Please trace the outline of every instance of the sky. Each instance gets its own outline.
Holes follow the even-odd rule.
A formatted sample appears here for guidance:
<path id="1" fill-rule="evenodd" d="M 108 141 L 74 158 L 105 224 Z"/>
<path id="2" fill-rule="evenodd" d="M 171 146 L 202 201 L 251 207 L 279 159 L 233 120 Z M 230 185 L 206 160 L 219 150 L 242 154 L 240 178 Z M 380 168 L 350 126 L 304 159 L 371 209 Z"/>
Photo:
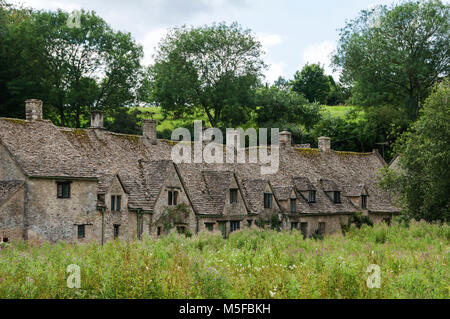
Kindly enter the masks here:
<path id="1" fill-rule="evenodd" d="M 339 38 L 339 29 L 344 27 L 346 21 L 355 18 L 360 11 L 381 4 L 388 5 L 399 2 L 391 0 L 248 0 L 106 0 L 9 0 L 8 2 L 38 9 L 54 10 L 59 8 L 69 12 L 80 9 L 93 10 L 115 29 L 131 33 L 137 42 L 143 45 L 145 57 L 143 61 L 145 65 L 151 64 L 153 60 L 152 56 L 159 41 L 169 28 L 184 25 L 198 26 L 218 22 L 238 22 L 243 28 L 250 29 L 261 42 L 265 51 L 264 60 L 269 67 L 265 73 L 266 81 L 271 83 L 281 76 L 287 79 L 292 79 L 295 72 L 303 67 L 307 63 L 321 63 L 325 68 L 325 72 L 334 76 L 337 81 L 340 75 L 330 67 L 330 56 L 335 49 Z"/>

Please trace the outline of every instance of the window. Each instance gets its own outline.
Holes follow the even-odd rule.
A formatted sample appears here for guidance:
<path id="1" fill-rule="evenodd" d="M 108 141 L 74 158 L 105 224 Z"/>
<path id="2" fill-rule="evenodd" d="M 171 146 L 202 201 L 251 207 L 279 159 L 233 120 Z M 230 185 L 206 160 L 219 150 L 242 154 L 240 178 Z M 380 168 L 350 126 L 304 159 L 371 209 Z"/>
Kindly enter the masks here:
<path id="1" fill-rule="evenodd" d="M 5 237 L 3 237 L 2 242 L 4 243 L 8 243 L 9 242 L 9 238 Z"/>
<path id="2" fill-rule="evenodd" d="M 184 234 L 185 232 L 185 227 L 183 226 L 177 226 L 177 232 L 180 234 Z"/>
<path id="3" fill-rule="evenodd" d="M 114 238 L 118 238 L 119 236 L 119 231 L 120 225 L 114 225 Z"/>
<path id="4" fill-rule="evenodd" d="M 296 211 L 296 199 L 290 199 L 290 209 L 291 213 L 295 213 Z"/>
<path id="5" fill-rule="evenodd" d="M 341 203 L 340 193 L 339 191 L 335 191 L 334 194 L 334 203 L 339 204 L 337 203 Z"/>
<path id="6" fill-rule="evenodd" d="M 322 235 L 326 234 L 325 233 L 325 222 L 319 222 L 319 233 Z"/>
<path id="7" fill-rule="evenodd" d="M 367 209 L 367 195 L 362 195 L 361 198 L 361 208 L 363 209 Z"/>
<path id="8" fill-rule="evenodd" d="M 230 221 L 230 232 L 232 232 L 240 229 L 240 221 Z"/>
<path id="9" fill-rule="evenodd" d="M 158 226 L 157 229 L 157 236 L 160 236 L 161 234 L 161 226 Z"/>
<path id="10" fill-rule="evenodd" d="M 291 230 L 297 230 L 298 228 L 298 222 L 291 222 Z"/>
<path id="11" fill-rule="evenodd" d="M 387 224 L 388 225 L 392 224 L 391 223 L 391 218 L 387 217 L 388 218 L 383 218 L 383 222 Z"/>
<path id="12" fill-rule="evenodd" d="M 176 206 L 177 204 L 178 191 L 168 191 L 168 205 L 171 206 Z"/>
<path id="13" fill-rule="evenodd" d="M 230 203 L 237 203 L 237 199 L 238 191 L 237 189 L 230 189 Z"/>
<path id="14" fill-rule="evenodd" d="M 272 193 L 264 193 L 264 208 L 272 208 Z"/>
<path id="15" fill-rule="evenodd" d="M 70 198 L 70 182 L 58 182 L 57 185 L 57 198 Z"/>
<path id="16" fill-rule="evenodd" d="M 311 203 L 315 203 L 316 201 L 316 191 L 314 190 L 310 190 L 309 193 L 308 202 Z"/>
<path id="17" fill-rule="evenodd" d="M 304 238 L 308 237 L 307 236 L 308 224 L 307 222 L 302 222 L 301 224 L 300 222 L 300 226 L 301 234 L 302 232 Z"/>
<path id="18" fill-rule="evenodd" d="M 85 236 L 85 225 L 78 225 L 77 228 L 78 238 L 84 238 Z"/>
<path id="19" fill-rule="evenodd" d="M 249 228 L 252 226 L 252 222 L 254 221 L 251 220 L 247 220 L 248 229 Z"/>
<path id="20" fill-rule="evenodd" d="M 209 231 L 213 231 L 214 229 L 214 223 L 205 223 L 205 228 Z"/>
<path id="21" fill-rule="evenodd" d="M 111 211 L 120 211 L 121 209 L 121 195 L 112 195 L 111 198 Z"/>

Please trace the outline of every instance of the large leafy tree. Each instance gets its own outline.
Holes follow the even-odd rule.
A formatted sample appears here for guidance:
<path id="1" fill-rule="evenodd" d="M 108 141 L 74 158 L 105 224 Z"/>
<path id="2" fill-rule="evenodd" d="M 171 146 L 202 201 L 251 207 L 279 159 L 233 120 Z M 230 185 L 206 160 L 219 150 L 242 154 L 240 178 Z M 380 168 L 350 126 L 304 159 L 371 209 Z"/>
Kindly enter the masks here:
<path id="1" fill-rule="evenodd" d="M 155 63 L 150 69 L 150 75 L 152 86 L 152 100 L 159 104 L 165 112 L 172 112 L 178 115 L 193 113 L 200 108 L 205 112 L 212 126 L 225 125 L 238 125 L 248 120 L 249 113 L 248 108 L 254 105 L 253 92 L 265 66 L 261 58 L 262 54 L 261 44 L 257 41 L 250 30 L 244 30 L 236 23 L 229 25 L 222 23 L 209 26 L 195 27 L 182 27 L 172 29 L 160 43 L 156 56 Z"/>
<path id="2" fill-rule="evenodd" d="M 330 85 L 329 78 L 325 75 L 324 68 L 318 64 L 306 64 L 301 71 L 297 71 L 294 75 L 294 79 L 292 85 L 292 91 L 303 94 L 310 102 L 318 102 L 324 104 L 326 103 L 330 90 Z"/>
<path id="3" fill-rule="evenodd" d="M 141 46 L 137 45 L 130 34 L 112 30 L 103 19 L 92 12 L 81 11 L 79 15 L 70 16 L 66 11 L 33 11 L 14 8 L 4 5 L 3 10 L 9 20 L 6 29 L 6 42 L 3 48 L 8 66 L 5 72 L 0 73 L 4 87 L 5 103 L 7 111 L 11 111 L 12 105 L 23 107 L 23 100 L 30 97 L 43 99 L 46 110 L 45 114 L 57 124 L 80 127 L 82 118 L 91 108 L 107 110 L 117 108 L 134 102 L 141 72 L 140 60 L 143 54 Z"/>
<path id="4" fill-rule="evenodd" d="M 398 141 L 396 149 L 399 155 L 397 170 L 385 169 L 382 182 L 382 186 L 392 191 L 402 206 L 407 217 L 418 219 L 448 221 L 450 216 L 450 167 L 450 80 L 447 79 L 437 86 L 425 102 L 419 116 L 418 120 L 412 125 L 411 129 L 404 133 Z"/>
<path id="5" fill-rule="evenodd" d="M 448 75 L 450 68 L 449 5 L 445 4 L 438 0 L 432 1 L 408 2 L 390 7 L 384 6 L 378 6 L 370 10 L 362 11 L 356 19 L 349 21 L 341 31 L 338 48 L 333 60 L 334 65 L 342 70 L 342 81 L 353 86 L 353 96 L 356 103 L 367 106 L 384 105 L 389 105 L 406 109 L 410 119 L 415 119 L 424 100 L 430 92 L 430 88 L 440 79 Z"/>

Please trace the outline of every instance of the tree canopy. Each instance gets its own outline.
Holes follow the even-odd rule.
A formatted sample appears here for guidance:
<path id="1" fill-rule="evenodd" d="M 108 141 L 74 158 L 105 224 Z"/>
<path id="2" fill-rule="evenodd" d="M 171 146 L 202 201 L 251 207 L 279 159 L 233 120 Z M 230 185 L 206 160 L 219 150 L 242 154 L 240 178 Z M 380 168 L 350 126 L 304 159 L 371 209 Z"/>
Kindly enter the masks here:
<path id="1" fill-rule="evenodd" d="M 449 34 L 450 6 L 438 0 L 433 1 L 407 2 L 390 7 L 384 6 L 378 6 L 370 10 L 361 11 L 360 15 L 347 23 L 340 33 L 340 38 L 337 51 L 333 59 L 335 67 L 342 69 L 342 81 L 353 87 L 353 95 L 355 103 L 367 106 L 384 105 L 388 104 L 394 107 L 406 108 L 409 119 L 415 119 L 424 100 L 429 93 L 432 86 L 441 79 L 448 76 L 450 68 L 450 41 Z"/>
<path id="2" fill-rule="evenodd" d="M 325 75 L 324 68 L 318 64 L 306 64 L 300 72 L 298 71 L 295 73 L 294 78 L 292 85 L 292 90 L 299 93 L 303 94 L 309 102 L 318 102 L 326 105 L 330 89 L 330 84 L 329 77 Z"/>
<path id="3" fill-rule="evenodd" d="M 152 99 L 167 112 L 173 112 L 177 114 L 192 113 L 198 108 L 203 109 L 206 114 L 211 125 L 225 124 L 234 125 L 242 123 L 249 118 L 249 108 L 254 107 L 253 91 L 262 75 L 262 70 L 266 67 L 261 58 L 262 54 L 261 44 L 254 37 L 250 30 L 245 30 L 235 23 L 228 25 L 222 23 L 209 26 L 195 27 L 182 27 L 172 29 L 160 43 L 157 51 L 155 64 L 149 70 L 153 83 Z"/>
<path id="4" fill-rule="evenodd" d="M 397 141 L 396 149 L 399 155 L 398 162 L 400 167 L 396 171 L 385 169 L 381 185 L 387 189 L 392 190 L 402 206 L 407 217 L 418 219 L 448 221 L 450 216 L 450 166 L 450 79 L 444 81 L 436 86 L 432 94 L 427 98 L 417 120 L 408 131 L 403 134 Z"/>

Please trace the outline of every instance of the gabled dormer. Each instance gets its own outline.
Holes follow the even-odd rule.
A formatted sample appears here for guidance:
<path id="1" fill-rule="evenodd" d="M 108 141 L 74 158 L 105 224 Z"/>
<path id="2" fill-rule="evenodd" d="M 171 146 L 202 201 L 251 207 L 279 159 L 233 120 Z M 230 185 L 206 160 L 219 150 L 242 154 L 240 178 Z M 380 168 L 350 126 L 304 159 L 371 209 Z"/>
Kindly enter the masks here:
<path id="1" fill-rule="evenodd" d="M 321 188 L 325 193 L 330 200 L 335 204 L 342 204 L 341 194 L 342 192 L 341 186 L 340 188 L 337 183 L 330 179 L 320 179 Z"/>
<path id="2" fill-rule="evenodd" d="M 344 195 L 349 198 L 354 206 L 358 208 L 363 210 L 367 210 L 368 208 L 368 204 L 369 194 L 365 185 L 363 184 L 357 184 L 353 185 L 348 185 L 344 187 Z"/>
<path id="3" fill-rule="evenodd" d="M 307 177 L 293 177 L 293 182 L 295 189 L 301 196 L 304 200 L 310 204 L 312 204 L 316 203 L 316 195 L 317 191 L 313 184 L 311 182 Z"/>

